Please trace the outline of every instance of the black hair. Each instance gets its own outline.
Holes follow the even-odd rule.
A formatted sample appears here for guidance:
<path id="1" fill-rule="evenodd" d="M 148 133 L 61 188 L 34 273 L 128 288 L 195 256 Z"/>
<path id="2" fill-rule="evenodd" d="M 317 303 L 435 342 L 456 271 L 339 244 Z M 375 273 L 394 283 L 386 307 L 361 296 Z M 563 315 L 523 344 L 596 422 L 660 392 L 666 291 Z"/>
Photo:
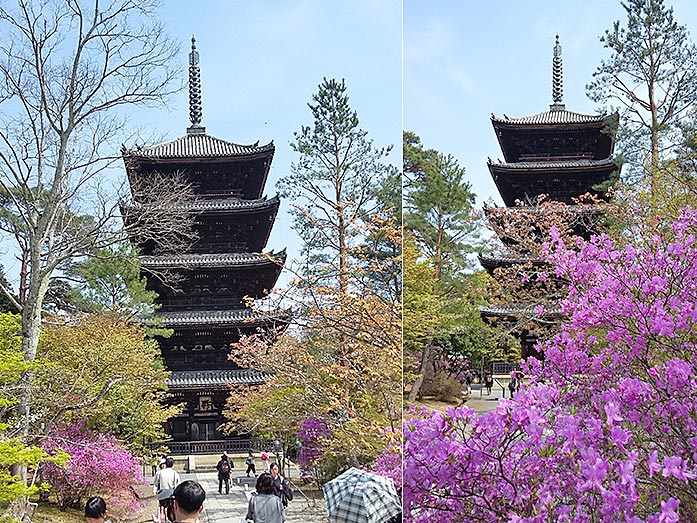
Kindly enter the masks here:
<path id="1" fill-rule="evenodd" d="M 165 463 L 167 468 L 172 468 L 174 464 L 174 459 L 171 457 L 167 457 Z"/>
<path id="2" fill-rule="evenodd" d="M 179 507 L 188 514 L 196 513 L 202 506 L 206 496 L 205 491 L 198 482 L 191 480 L 186 480 L 179 484 L 174 491 L 174 497 Z"/>
<path id="3" fill-rule="evenodd" d="M 273 484 L 274 480 L 270 474 L 264 471 L 258 478 L 256 482 L 256 492 L 263 494 L 272 494 L 274 490 Z"/>
<path id="4" fill-rule="evenodd" d="M 105 500 L 102 497 L 96 496 L 88 499 L 85 505 L 85 517 L 96 519 L 105 516 L 107 508 Z"/>

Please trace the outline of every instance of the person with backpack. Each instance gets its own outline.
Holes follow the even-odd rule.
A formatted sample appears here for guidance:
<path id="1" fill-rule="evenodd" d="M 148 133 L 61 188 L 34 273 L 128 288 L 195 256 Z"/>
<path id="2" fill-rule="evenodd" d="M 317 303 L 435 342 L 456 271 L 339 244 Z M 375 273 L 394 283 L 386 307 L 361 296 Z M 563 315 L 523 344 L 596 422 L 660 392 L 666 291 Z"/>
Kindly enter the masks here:
<path id="1" fill-rule="evenodd" d="M 219 494 L 222 494 L 222 490 L 223 482 L 225 485 L 225 493 L 229 495 L 230 481 L 230 474 L 231 470 L 234 466 L 228 456 L 226 452 L 224 452 L 221 457 L 220 461 L 216 464 L 216 470 L 218 471 L 219 489 L 218 487 Z"/>

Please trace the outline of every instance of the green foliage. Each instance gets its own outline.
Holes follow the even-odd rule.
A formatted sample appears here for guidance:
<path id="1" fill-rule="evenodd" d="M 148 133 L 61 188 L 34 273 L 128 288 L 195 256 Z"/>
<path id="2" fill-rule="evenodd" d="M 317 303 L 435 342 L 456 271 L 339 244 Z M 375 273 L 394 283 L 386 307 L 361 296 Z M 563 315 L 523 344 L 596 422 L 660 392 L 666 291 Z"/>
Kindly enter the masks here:
<path id="1" fill-rule="evenodd" d="M 474 208 L 475 196 L 465 178 L 466 172 L 451 155 L 446 155 L 432 149 L 424 149 L 418 137 L 412 133 L 404 133 L 404 159 L 405 169 L 411 169 L 410 184 L 405 194 L 405 228 L 413 233 L 424 256 L 429 259 L 433 267 L 436 281 L 448 285 L 465 271 L 471 270 L 473 264 L 467 255 L 482 249 L 479 239 L 481 222 Z"/>
<path id="2" fill-rule="evenodd" d="M 673 9 L 666 6 L 663 0 L 628 0 L 622 3 L 627 15 L 626 27 L 616 21 L 600 40 L 612 54 L 609 59 L 603 60 L 594 74 L 594 80 L 587 87 L 589 98 L 606 106 L 616 104 L 623 108 L 624 125 L 619 128 L 618 140 L 629 167 L 629 181 L 646 181 L 644 187 L 653 209 L 660 195 L 654 193 L 662 186 L 661 173 L 657 171 L 660 161 L 673 153 L 679 140 L 678 126 L 692 109 L 697 93 L 697 50 L 689 38 L 687 28 L 678 24 L 673 15 Z"/>
<path id="3" fill-rule="evenodd" d="M 57 320 L 45 327 L 39 347 L 39 355 L 44 363 L 36 375 L 36 410 L 43 418 L 52 422 L 84 419 L 88 421 L 88 427 L 99 432 L 109 432 L 132 446 L 140 444 L 145 439 L 156 439 L 161 436 L 161 423 L 177 412 L 177 408 L 163 407 L 160 401 L 165 392 L 164 383 L 167 377 L 159 359 L 160 351 L 156 341 L 148 337 L 144 328 L 129 322 L 123 316 L 116 314 L 95 313 L 64 323 Z"/>
<path id="4" fill-rule="evenodd" d="M 8 430 L 12 409 L 16 404 L 20 378 L 23 371 L 39 369 L 39 363 L 25 363 L 21 343 L 21 318 L 18 314 L 6 313 L 0 313 L 0 434 Z"/>
<path id="5" fill-rule="evenodd" d="M 302 239 L 302 252 L 307 258 L 302 270 L 304 276 L 312 280 L 338 283 L 345 290 L 351 276 L 348 272 L 356 251 L 369 233 L 366 220 L 382 210 L 376 199 L 384 179 L 395 176 L 394 167 L 383 163 L 391 148 L 375 148 L 366 131 L 360 128 L 357 113 L 350 106 L 345 82 L 325 78 L 312 98 L 313 102 L 308 105 L 313 117 L 313 125 L 302 126 L 291 146 L 299 155 L 298 162 L 291 165 L 291 174 L 279 180 L 277 186 L 281 195 L 293 202 L 291 211 L 295 229 Z"/>
<path id="6" fill-rule="evenodd" d="M 12 290 L 10 283 L 7 280 L 4 273 L 4 269 L 2 265 L 0 265 L 0 313 L 4 313 L 8 312 L 17 313 L 18 311 L 16 306 L 11 299 L 7 296 L 7 292 L 11 293 L 13 300 L 17 302 L 17 297 Z"/>
<path id="7" fill-rule="evenodd" d="M 73 287 L 71 294 L 72 301 L 79 310 L 94 312 L 98 311 L 134 315 L 146 315 L 153 312 L 153 305 L 157 294 L 146 289 L 146 278 L 141 274 L 140 263 L 136 250 L 128 241 L 116 246 L 102 249 L 87 259 L 71 264 L 66 272 L 68 277 L 79 280 L 80 284 Z"/>

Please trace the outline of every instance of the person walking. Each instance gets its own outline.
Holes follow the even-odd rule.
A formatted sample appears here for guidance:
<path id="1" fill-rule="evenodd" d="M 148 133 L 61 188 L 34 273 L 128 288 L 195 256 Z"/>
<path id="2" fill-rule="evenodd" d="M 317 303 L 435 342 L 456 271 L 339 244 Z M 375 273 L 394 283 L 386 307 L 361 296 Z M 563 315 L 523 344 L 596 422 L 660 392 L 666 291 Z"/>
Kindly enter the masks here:
<path id="1" fill-rule="evenodd" d="M 261 455 L 262 464 L 264 472 L 269 472 L 269 456 L 267 452 L 262 452 Z"/>
<path id="2" fill-rule="evenodd" d="M 152 485 L 153 495 L 157 495 L 157 488 L 156 486 L 158 482 L 161 470 L 164 470 L 166 467 L 166 457 L 163 456 L 159 461 L 158 466 L 157 464 L 157 469 L 153 475 L 153 480 Z"/>
<path id="3" fill-rule="evenodd" d="M 493 385 L 493 375 L 489 373 L 487 373 L 485 379 L 485 384 L 487 391 L 487 395 L 490 395 Z"/>
<path id="4" fill-rule="evenodd" d="M 257 523 L 284 523 L 286 519 L 285 508 L 280 498 L 274 494 L 274 480 L 271 474 L 263 471 L 258 478 L 256 484 L 256 492 L 252 494 L 249 500 L 248 509 L 245 519 Z"/>
<path id="5" fill-rule="evenodd" d="M 111 523 L 111 520 L 105 520 L 107 509 L 106 502 L 102 497 L 96 496 L 88 499 L 85 505 L 85 523 Z"/>
<path id="6" fill-rule="evenodd" d="M 252 450 L 249 450 L 249 454 L 245 461 L 245 463 L 247 466 L 246 474 L 248 478 L 250 474 L 250 471 L 256 477 L 255 465 L 254 460 L 254 456 Z"/>
<path id="7" fill-rule="evenodd" d="M 218 491 L 220 495 L 222 492 L 222 488 L 224 482 L 225 485 L 225 493 L 229 495 L 230 481 L 230 473 L 233 466 L 232 462 L 229 458 L 226 452 L 224 452 L 216 466 L 216 470 L 218 471 L 218 480 L 219 482 Z"/>
<path id="8" fill-rule="evenodd" d="M 179 474 L 173 469 L 174 461 L 172 457 L 167 457 L 165 460 L 165 467 L 158 472 L 154 484 L 154 488 L 160 508 L 160 513 L 166 513 L 172 502 L 171 498 L 172 498 L 175 488 L 179 485 L 180 481 Z"/>
<path id="9" fill-rule="evenodd" d="M 293 494 L 292 490 L 283 476 L 280 475 L 280 466 L 276 463 L 272 463 L 270 466 L 270 472 L 273 482 L 273 494 L 279 498 L 285 508 L 293 498 Z"/>
<path id="10" fill-rule="evenodd" d="M 518 385 L 516 373 L 515 371 L 511 373 L 511 377 L 508 386 L 510 393 L 510 397 L 513 398 L 513 394 L 517 391 Z"/>

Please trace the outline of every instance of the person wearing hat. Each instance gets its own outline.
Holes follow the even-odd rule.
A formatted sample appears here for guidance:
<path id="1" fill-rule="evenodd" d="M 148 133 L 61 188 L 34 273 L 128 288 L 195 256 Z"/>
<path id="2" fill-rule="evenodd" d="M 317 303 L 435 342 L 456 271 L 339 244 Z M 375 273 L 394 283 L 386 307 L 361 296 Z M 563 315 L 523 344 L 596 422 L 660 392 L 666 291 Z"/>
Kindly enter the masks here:
<path id="1" fill-rule="evenodd" d="M 156 472 L 154 472 L 153 477 L 152 487 L 153 495 L 157 495 L 157 488 L 156 486 L 158 482 L 161 470 L 166 469 L 166 458 L 163 456 L 159 461 Z"/>

